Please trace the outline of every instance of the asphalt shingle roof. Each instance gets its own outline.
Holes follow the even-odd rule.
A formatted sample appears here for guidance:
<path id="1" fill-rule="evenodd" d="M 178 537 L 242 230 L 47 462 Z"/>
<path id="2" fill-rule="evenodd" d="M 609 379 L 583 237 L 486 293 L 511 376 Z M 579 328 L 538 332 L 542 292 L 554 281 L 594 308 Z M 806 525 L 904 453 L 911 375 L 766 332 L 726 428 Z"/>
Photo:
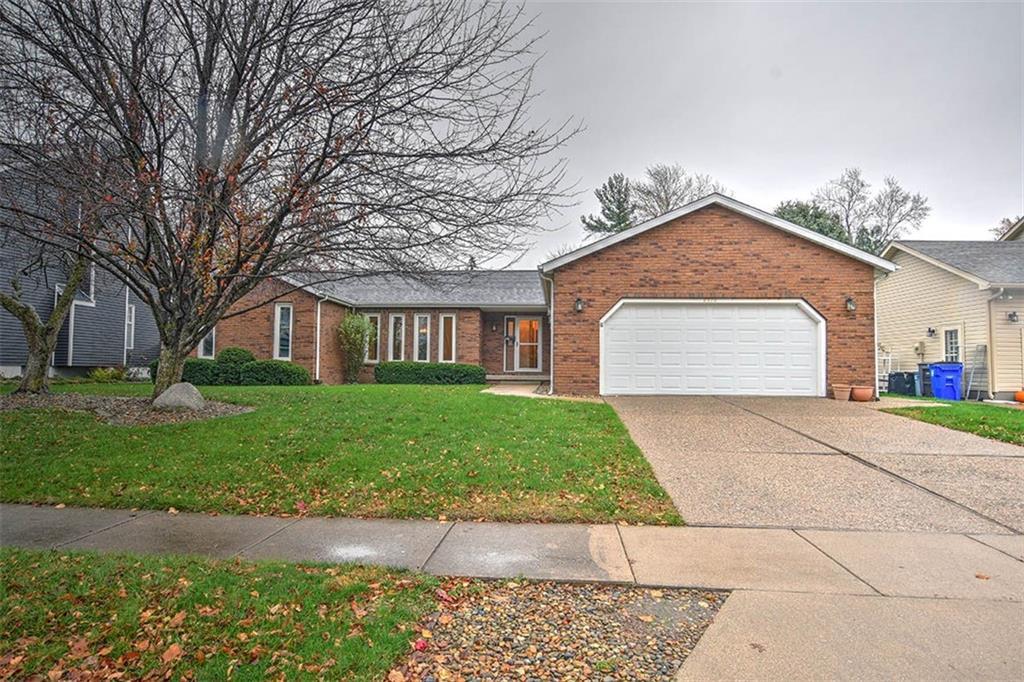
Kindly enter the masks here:
<path id="1" fill-rule="evenodd" d="M 902 240 L 897 243 L 993 284 L 1017 284 L 1024 283 L 1024 241 L 942 241 Z"/>
<path id="2" fill-rule="evenodd" d="M 544 306 L 545 298 L 539 273 L 535 270 L 475 270 L 435 272 L 413 277 L 396 274 L 386 274 L 351 277 L 337 281 L 320 282 L 310 285 L 311 289 L 361 307 L 383 307 L 400 305 L 450 307 L 527 306 Z M 302 278 L 308 282 L 323 279 L 324 275 L 308 276 Z"/>

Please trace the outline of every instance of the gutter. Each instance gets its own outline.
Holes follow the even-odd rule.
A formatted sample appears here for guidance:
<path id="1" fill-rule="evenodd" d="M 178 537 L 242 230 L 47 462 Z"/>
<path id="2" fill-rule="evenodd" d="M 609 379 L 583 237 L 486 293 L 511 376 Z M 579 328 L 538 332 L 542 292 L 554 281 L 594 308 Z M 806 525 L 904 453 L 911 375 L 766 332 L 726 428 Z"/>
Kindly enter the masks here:
<path id="1" fill-rule="evenodd" d="M 315 327 L 316 336 L 315 337 L 315 364 L 314 381 L 320 383 L 320 359 L 321 355 L 320 351 L 321 323 L 321 303 L 328 299 L 327 295 L 317 300 L 316 304 Z"/>
<path id="2" fill-rule="evenodd" d="M 554 324 L 555 320 L 554 309 L 554 282 L 553 278 L 548 277 L 538 268 L 541 279 L 549 283 L 550 287 L 550 294 L 547 309 L 549 317 L 549 328 L 548 332 L 549 340 L 549 386 L 548 395 L 554 395 Z"/>

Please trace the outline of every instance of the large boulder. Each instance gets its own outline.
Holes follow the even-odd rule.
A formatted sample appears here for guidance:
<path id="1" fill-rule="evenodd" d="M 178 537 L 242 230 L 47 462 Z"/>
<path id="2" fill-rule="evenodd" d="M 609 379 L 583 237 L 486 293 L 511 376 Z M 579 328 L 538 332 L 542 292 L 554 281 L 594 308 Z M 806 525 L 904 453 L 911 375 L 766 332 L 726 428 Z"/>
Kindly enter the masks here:
<path id="1" fill-rule="evenodd" d="M 178 409 L 199 410 L 205 406 L 205 400 L 197 389 L 191 383 L 181 382 L 172 385 L 157 397 L 153 402 L 153 406 L 158 409 Z"/>

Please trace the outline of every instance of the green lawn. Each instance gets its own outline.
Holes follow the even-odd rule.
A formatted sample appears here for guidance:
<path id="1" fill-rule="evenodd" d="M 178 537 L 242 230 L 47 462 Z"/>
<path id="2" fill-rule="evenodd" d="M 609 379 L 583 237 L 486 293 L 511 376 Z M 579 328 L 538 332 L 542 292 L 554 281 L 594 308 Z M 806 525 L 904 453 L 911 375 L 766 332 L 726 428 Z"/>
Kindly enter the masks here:
<path id="1" fill-rule="evenodd" d="M 888 408 L 883 411 L 958 430 L 973 433 L 984 437 L 1024 446 L 1024 410 L 975 402 L 942 402 L 941 406 L 934 404 L 940 401 L 928 401 L 932 404 L 919 407 Z"/>
<path id="2" fill-rule="evenodd" d="M 51 679 L 104 679 L 119 672 L 123 679 L 265 679 L 382 679 L 395 661 L 408 652 L 417 621 L 436 607 L 434 579 L 375 568 L 334 567 L 176 558 L 153 558 L 3 549 L 0 558 L 0 679 L 22 679 L 49 674 Z"/>
<path id="3" fill-rule="evenodd" d="M 283 514 L 536 521 L 681 523 L 677 513 L 614 411 L 607 405 L 480 394 L 479 387 L 358 385 L 347 386 L 203 388 L 206 397 L 255 406 L 256 410 L 246 414 L 192 423 L 141 427 L 109 426 L 86 414 L 55 411 L 0 412 L 0 501 L 132 508 L 175 508 L 182 510 L 256 514 Z M 60 385 L 60 390 L 146 395 L 150 385 Z"/>

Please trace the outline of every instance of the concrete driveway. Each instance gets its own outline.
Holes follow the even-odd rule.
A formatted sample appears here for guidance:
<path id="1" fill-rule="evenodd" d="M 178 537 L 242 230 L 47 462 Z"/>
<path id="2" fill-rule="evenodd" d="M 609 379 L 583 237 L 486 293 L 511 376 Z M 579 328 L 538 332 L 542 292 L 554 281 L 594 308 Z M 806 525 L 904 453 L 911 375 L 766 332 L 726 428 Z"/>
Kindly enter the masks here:
<path id="1" fill-rule="evenodd" d="M 858 404 L 808 398 L 686 397 L 625 397 L 609 398 L 684 518 L 691 525 L 840 529 L 890 531 L 918 531 L 1007 534 L 1024 532 L 1024 448 L 888 414 Z"/>

